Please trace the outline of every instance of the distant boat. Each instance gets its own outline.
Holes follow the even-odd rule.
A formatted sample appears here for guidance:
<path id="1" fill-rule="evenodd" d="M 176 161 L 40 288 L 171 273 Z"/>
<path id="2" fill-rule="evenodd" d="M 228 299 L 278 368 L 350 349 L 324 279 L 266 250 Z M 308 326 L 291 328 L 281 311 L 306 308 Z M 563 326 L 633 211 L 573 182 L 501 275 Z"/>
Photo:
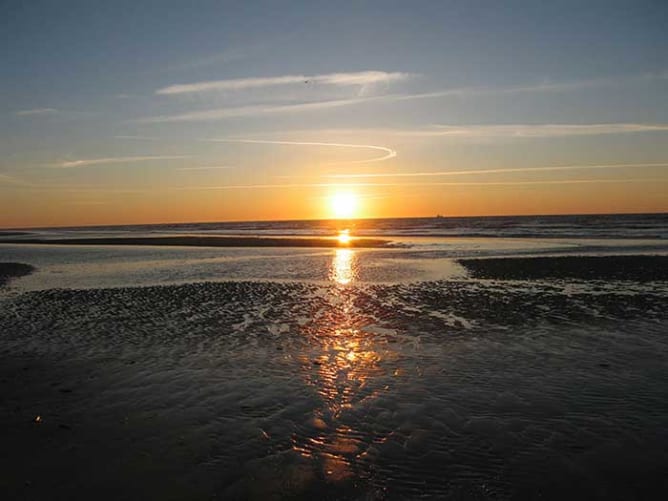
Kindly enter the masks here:
<path id="1" fill-rule="evenodd" d="M 437 219 L 440 219 L 444 217 L 445 216 L 440 215 L 442 214 L 438 214 L 434 217 Z"/>

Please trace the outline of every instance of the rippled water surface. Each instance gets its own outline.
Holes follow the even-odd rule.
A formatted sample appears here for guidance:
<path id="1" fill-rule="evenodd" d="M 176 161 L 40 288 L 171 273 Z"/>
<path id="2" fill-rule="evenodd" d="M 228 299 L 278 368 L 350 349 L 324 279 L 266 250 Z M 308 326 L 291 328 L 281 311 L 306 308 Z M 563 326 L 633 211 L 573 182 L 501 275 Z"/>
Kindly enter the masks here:
<path id="1" fill-rule="evenodd" d="M 86 262 L 75 248 L 67 256 L 42 249 L 25 250 L 24 260 L 42 267 L 42 280 L 78 286 L 74 288 L 36 287 L 39 273 L 16 280 L 0 301 L 3 425 L 2 487 L 9 497 L 147 499 L 655 499 L 668 492 L 668 353 L 667 282 L 555 280 L 513 281 L 473 280 L 451 258 L 420 259 L 408 252 L 337 250 L 188 250 L 194 270 L 181 262 L 172 283 L 142 287 L 122 286 L 132 272 L 149 283 L 161 283 L 171 263 L 183 258 L 182 250 L 92 250 Z M 180 283 L 178 273 L 208 275 L 219 282 Z M 121 274 L 111 265 L 117 252 L 125 253 Z M 436 272 L 445 280 L 414 279 Z M 262 281 L 248 279 L 248 274 L 264 275 Z"/>

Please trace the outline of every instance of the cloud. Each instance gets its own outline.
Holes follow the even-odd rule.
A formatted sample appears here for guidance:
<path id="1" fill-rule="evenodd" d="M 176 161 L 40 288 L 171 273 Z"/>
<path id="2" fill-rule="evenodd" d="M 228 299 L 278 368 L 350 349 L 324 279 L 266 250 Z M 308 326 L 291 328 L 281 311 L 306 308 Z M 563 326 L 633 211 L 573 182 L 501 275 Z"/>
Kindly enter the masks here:
<path id="1" fill-rule="evenodd" d="M 580 184 L 610 184 L 666 181 L 655 178 L 634 178 L 632 179 L 587 179 L 557 180 L 503 181 L 477 182 L 451 182 L 395 183 L 301 183 L 279 184 L 257 184 L 235 185 L 173 187 L 174 190 L 190 190 L 199 191 L 241 189 L 291 189 L 314 188 L 345 188 L 368 187 L 418 187 L 441 186 L 512 186 L 535 185 L 557 185 Z"/>
<path id="2" fill-rule="evenodd" d="M 465 175 L 473 175 L 513 173 L 542 172 L 580 170 L 587 170 L 635 168 L 656 167 L 668 167 L 668 162 L 663 163 L 641 163 L 619 164 L 585 165 L 575 165 L 555 166 L 490 169 L 455 171 L 437 171 L 431 172 L 377 173 L 337 174 L 325 175 L 326 178 L 386 178 L 409 177 L 435 177 Z"/>
<path id="3" fill-rule="evenodd" d="M 475 125 L 433 125 L 429 127 L 410 129 L 377 128 L 363 129 L 330 129 L 325 132 L 332 134 L 370 134 L 386 136 L 424 137 L 461 138 L 534 138 L 616 134 L 652 132 L 668 132 L 668 124 L 660 123 L 651 124 L 647 123 L 601 123 L 599 124 L 497 124 Z M 290 133 L 306 132 L 294 130 Z"/>
<path id="4" fill-rule="evenodd" d="M 148 141 L 161 141 L 166 139 L 150 136 L 146 136 L 126 135 L 117 135 L 113 137 L 116 139 L 141 140 Z"/>
<path id="5" fill-rule="evenodd" d="M 295 84 L 316 84 L 340 86 L 365 86 L 380 83 L 388 83 L 407 79 L 414 75 L 409 73 L 399 72 L 370 71 L 341 73 L 313 75 L 286 75 L 270 77 L 258 77 L 199 82 L 188 84 L 179 84 L 157 89 L 156 94 L 161 95 L 172 95 L 219 91 L 237 91 L 258 88 Z"/>
<path id="6" fill-rule="evenodd" d="M 548 80 L 542 82 L 502 87 L 472 87 L 450 88 L 420 93 L 388 96 L 388 98 L 395 101 L 429 99 L 434 99 L 448 97 L 472 97 L 488 95 L 518 94 L 525 93 L 551 93 L 564 92 L 582 89 L 614 86 L 649 81 L 666 80 L 668 73 L 650 73 L 638 75 L 631 75 L 583 80 L 555 82 Z"/>
<path id="7" fill-rule="evenodd" d="M 15 185 L 25 185 L 26 183 L 12 176 L 6 174 L 0 173 L 0 185 L 6 184 Z"/>
<path id="8" fill-rule="evenodd" d="M 236 167 L 230 166 L 200 166 L 196 167 L 189 167 L 177 168 L 174 170 L 184 171 L 205 170 L 224 170 L 233 169 Z"/>
<path id="9" fill-rule="evenodd" d="M 165 123 L 176 122 L 209 121 L 237 117 L 257 116 L 267 114 L 290 113 L 296 113 L 354 105 L 368 100 L 368 98 L 356 98 L 354 99 L 345 99 L 325 101 L 321 101 L 284 105 L 257 105 L 236 107 L 190 112 L 174 115 L 141 118 L 135 121 L 141 123 Z"/>
<path id="10" fill-rule="evenodd" d="M 276 145 L 309 146 L 347 148 L 368 149 L 380 151 L 384 152 L 384 155 L 372 159 L 349 162 L 344 163 L 366 163 L 384 161 L 396 157 L 397 155 L 396 151 L 387 147 L 375 145 L 322 142 L 289 141 L 273 140 L 249 139 L 210 139 L 206 141 L 214 142 L 237 143 L 259 144 Z"/>
<path id="11" fill-rule="evenodd" d="M 515 124 L 455 126 L 449 125 L 437 125 L 428 130 L 412 131 L 407 134 L 412 135 L 442 137 L 495 137 L 528 138 L 594 135 L 643 132 L 656 131 L 668 131 L 668 124 L 617 123 L 604 123 L 602 124 Z"/>
<path id="12" fill-rule="evenodd" d="M 137 162 L 166 160 L 190 158 L 186 156 L 178 156 L 170 155 L 168 156 L 146 156 L 124 157 L 113 157 L 89 159 L 82 159 L 63 162 L 51 165 L 52 167 L 69 168 L 83 167 L 93 165 Z"/>
<path id="13" fill-rule="evenodd" d="M 57 113 L 59 110 L 52 108 L 36 108 L 38 109 L 20 110 L 15 113 L 16 116 L 24 116 L 41 115 Z"/>

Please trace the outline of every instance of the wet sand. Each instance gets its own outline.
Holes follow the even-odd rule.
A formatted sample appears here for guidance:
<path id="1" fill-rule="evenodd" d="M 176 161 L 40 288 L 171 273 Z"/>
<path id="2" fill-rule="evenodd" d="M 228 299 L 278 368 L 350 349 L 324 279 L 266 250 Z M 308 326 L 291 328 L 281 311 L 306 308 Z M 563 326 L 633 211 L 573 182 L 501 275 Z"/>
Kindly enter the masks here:
<path id="1" fill-rule="evenodd" d="M 601 280 L 628 280 L 644 282 L 651 281 L 668 281 L 668 256 L 632 255 L 630 256 L 569 256 L 547 257 L 507 258 L 461 259 L 457 261 L 467 269 L 475 278 L 516 280 L 551 279 L 559 280 L 568 279 Z"/>
<path id="2" fill-rule="evenodd" d="M 34 271 L 34 267 L 30 265 L 22 263 L 13 263 L 0 263 L 0 287 L 1 287 L 8 283 L 11 279 L 16 278 L 30 274 Z"/>
<path id="3" fill-rule="evenodd" d="M 389 240 L 366 238 L 351 238 L 349 242 L 342 244 L 336 237 L 326 238 L 316 238 L 306 237 L 302 238 L 286 237 L 234 237 L 212 236 L 168 236 L 164 237 L 134 237 L 84 238 L 52 238 L 48 239 L 36 238 L 2 239 L 0 243 L 11 243 L 57 245 L 85 245 L 168 246 L 221 247 L 296 247 L 332 248 L 337 247 L 369 248 L 388 247 L 392 245 Z"/>
<path id="4" fill-rule="evenodd" d="M 418 499 L 658 499 L 668 492 L 668 345 L 665 283 L 593 282 L 563 278 L 557 282 L 445 281 L 390 285 L 326 285 L 272 282 L 201 283 L 175 286 L 37 291 L 4 297 L 0 305 L 0 393 L 2 401 L 0 488 L 7 499 Z"/>

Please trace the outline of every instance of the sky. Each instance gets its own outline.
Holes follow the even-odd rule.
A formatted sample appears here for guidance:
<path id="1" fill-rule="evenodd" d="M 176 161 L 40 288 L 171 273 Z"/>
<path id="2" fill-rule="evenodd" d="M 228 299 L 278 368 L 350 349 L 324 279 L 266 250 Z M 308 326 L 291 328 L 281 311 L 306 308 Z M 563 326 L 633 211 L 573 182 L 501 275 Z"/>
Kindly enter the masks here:
<path id="1" fill-rule="evenodd" d="M 3 1 L 0 28 L 4 36 L 0 69 L 0 228 L 23 227 L 246 220 L 321 219 L 337 215 L 330 200 L 355 200 L 355 217 L 388 217 L 653 212 L 668 212 L 668 3 L 662 0 L 596 1 L 288 1 Z"/>

